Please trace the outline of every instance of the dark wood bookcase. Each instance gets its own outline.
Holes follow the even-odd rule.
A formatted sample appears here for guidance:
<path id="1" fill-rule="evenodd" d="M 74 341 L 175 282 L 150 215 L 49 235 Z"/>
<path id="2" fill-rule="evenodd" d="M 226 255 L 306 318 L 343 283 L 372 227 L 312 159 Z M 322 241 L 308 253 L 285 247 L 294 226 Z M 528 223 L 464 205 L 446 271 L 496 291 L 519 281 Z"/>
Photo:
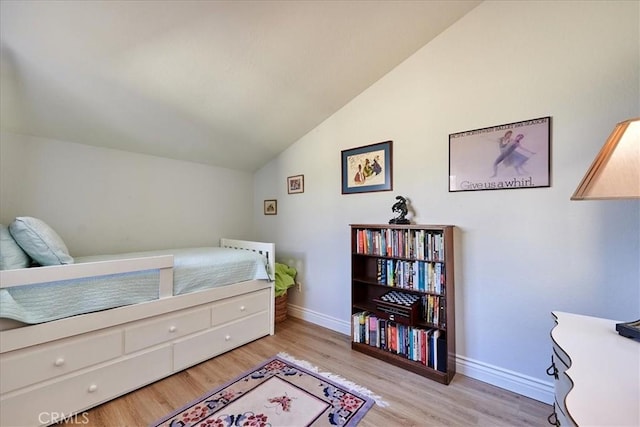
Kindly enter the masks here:
<path id="1" fill-rule="evenodd" d="M 456 372 L 455 355 L 454 225 L 443 225 L 351 224 L 351 325 L 352 349 L 369 355 L 444 384 L 449 384 Z"/>

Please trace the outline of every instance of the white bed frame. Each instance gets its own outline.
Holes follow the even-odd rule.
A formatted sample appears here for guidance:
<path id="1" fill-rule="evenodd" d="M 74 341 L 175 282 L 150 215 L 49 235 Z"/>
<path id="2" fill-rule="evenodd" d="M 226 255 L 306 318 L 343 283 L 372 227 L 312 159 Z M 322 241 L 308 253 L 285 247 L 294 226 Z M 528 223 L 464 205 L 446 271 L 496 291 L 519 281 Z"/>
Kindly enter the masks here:
<path id="1" fill-rule="evenodd" d="M 80 419 L 83 411 L 254 340 L 274 333 L 274 287 L 271 281 L 253 280 L 183 295 L 173 295 L 173 255 L 0 271 L 0 287 L 5 288 L 54 281 L 153 269 L 160 269 L 159 299 L 143 303 L 0 331 L 0 426 L 47 425 L 71 417 Z M 220 246 L 259 252 L 267 257 L 272 278 L 275 271 L 275 248 L 273 244 L 221 238 Z"/>

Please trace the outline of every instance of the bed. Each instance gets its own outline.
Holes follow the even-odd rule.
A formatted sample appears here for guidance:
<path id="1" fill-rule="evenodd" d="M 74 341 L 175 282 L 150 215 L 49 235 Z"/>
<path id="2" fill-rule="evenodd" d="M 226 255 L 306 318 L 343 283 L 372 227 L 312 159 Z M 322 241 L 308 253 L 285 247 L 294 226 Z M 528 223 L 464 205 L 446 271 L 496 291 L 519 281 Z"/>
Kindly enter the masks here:
<path id="1" fill-rule="evenodd" d="M 12 328 L 0 330 L 0 426 L 48 425 L 61 420 L 257 339 L 274 333 L 274 291 L 271 275 L 275 270 L 274 244 L 222 238 L 216 251 L 260 254 L 266 274 L 257 273 L 249 279 L 231 283 L 223 271 L 221 285 L 210 288 L 202 284 L 177 280 L 189 269 L 194 270 L 193 253 L 200 254 L 202 249 L 207 253 L 211 248 L 202 248 L 134 253 L 114 256 L 78 258 L 71 264 L 0 270 L 0 293 L 43 286 L 64 288 L 69 283 L 97 282 L 96 287 L 113 287 L 120 278 L 125 278 L 126 287 L 136 287 L 139 282 L 144 289 L 132 294 L 141 300 L 132 302 L 119 300 L 110 309 L 110 303 L 79 309 L 84 313 L 60 314 L 58 307 L 50 313 L 38 308 L 30 315 L 18 299 L 16 311 L 2 300 L 0 316 L 9 318 Z M 204 269 L 199 279 L 217 276 Z M 56 305 L 52 296 L 45 298 L 45 305 Z"/>

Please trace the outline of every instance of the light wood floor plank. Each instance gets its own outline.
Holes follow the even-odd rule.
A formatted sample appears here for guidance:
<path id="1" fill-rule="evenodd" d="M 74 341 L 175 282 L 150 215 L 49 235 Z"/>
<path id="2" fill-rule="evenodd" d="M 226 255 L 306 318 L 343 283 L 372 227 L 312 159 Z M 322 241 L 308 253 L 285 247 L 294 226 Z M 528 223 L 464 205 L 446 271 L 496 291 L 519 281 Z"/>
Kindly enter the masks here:
<path id="1" fill-rule="evenodd" d="M 298 319 L 290 318 L 276 326 L 276 334 L 256 341 L 92 409 L 87 413 L 88 427 L 145 426 L 239 375 L 280 352 L 285 352 L 298 359 L 306 360 L 323 371 L 332 372 L 371 390 L 389 403 L 388 407 L 374 406 L 359 424 L 363 427 L 412 426 L 420 427 L 435 426 L 547 426 L 547 417 L 553 410 L 551 406 L 458 374 L 448 387 L 363 354 L 351 350 L 349 337 Z"/>

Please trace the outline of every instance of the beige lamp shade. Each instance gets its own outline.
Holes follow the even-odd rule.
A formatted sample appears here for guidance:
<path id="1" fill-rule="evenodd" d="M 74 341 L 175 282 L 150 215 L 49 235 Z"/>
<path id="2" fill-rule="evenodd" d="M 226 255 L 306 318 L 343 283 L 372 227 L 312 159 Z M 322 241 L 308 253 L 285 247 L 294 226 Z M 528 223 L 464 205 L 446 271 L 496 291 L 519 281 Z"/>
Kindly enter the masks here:
<path id="1" fill-rule="evenodd" d="M 594 161 L 570 200 L 611 199 L 627 199 L 640 198 L 640 117 L 618 123 Z"/>

